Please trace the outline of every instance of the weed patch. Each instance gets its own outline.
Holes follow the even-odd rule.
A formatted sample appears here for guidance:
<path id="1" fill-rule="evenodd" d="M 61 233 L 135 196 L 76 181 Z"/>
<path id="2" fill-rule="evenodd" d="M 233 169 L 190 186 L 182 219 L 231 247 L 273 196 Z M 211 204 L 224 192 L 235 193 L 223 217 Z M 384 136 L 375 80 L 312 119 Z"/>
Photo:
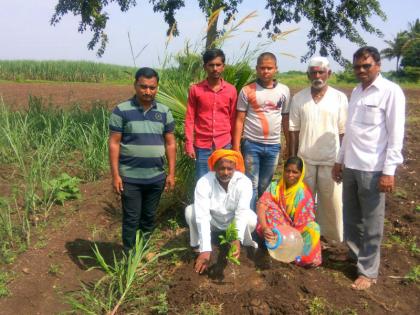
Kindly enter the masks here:
<path id="1" fill-rule="evenodd" d="M 98 267 L 105 272 L 105 276 L 101 279 L 92 287 L 84 286 L 82 291 L 78 295 L 69 297 L 68 301 L 72 307 L 77 312 L 83 312 L 89 314 L 107 313 L 112 315 L 117 313 L 124 302 L 124 307 L 129 307 L 132 297 L 134 288 L 141 288 L 143 284 L 157 275 L 153 270 L 153 266 L 159 258 L 184 249 L 178 248 L 171 249 L 155 254 L 153 247 L 149 246 L 149 240 L 146 240 L 139 232 L 137 234 L 135 247 L 120 259 L 114 254 L 112 263 L 108 263 L 99 250 L 96 244 L 93 250 L 95 257 L 79 257 L 83 259 L 93 259 L 98 263 Z M 167 304 L 165 295 L 160 294 L 161 303 L 156 306 L 161 312 Z"/>

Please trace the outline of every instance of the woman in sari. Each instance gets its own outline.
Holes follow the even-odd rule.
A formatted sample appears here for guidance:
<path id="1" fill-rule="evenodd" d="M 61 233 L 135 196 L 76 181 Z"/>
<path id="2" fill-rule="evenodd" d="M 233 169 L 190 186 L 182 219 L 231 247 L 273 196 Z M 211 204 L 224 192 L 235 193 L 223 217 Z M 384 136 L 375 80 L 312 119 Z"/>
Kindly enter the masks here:
<path id="1" fill-rule="evenodd" d="M 307 185 L 303 182 L 305 171 L 303 160 L 298 157 L 291 157 L 285 162 L 283 175 L 278 184 L 272 183 L 268 190 L 262 195 L 258 202 L 257 209 L 258 220 L 257 231 L 260 237 L 268 241 L 274 241 L 276 236 L 272 229 L 282 225 L 289 225 L 295 228 L 301 233 L 304 244 L 303 251 L 300 261 L 295 263 L 304 266 L 318 266 L 322 263 L 320 240 L 320 230 L 319 226 L 315 221 L 314 201 L 310 190 Z"/>

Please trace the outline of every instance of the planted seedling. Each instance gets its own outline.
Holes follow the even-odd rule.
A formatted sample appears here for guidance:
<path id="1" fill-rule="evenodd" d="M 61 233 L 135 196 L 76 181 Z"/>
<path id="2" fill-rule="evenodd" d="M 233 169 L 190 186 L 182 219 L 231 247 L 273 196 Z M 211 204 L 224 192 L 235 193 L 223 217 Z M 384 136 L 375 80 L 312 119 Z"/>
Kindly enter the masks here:
<path id="1" fill-rule="evenodd" d="M 235 220 L 232 220 L 232 221 L 228 226 L 225 232 L 225 235 L 219 235 L 220 243 L 220 245 L 226 245 L 230 246 L 229 250 L 226 257 L 228 261 L 237 265 L 241 265 L 238 259 L 233 256 L 233 255 L 237 250 L 237 246 L 231 242 L 238 240 L 239 240 L 238 233 Z"/>

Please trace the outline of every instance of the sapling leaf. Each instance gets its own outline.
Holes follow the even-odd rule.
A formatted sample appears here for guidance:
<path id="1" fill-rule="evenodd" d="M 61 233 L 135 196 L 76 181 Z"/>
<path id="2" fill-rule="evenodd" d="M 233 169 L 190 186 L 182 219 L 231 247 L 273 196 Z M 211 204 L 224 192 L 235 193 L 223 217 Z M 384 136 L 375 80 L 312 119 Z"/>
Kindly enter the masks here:
<path id="1" fill-rule="evenodd" d="M 238 233 L 236 226 L 236 222 L 237 221 L 233 220 L 232 221 L 228 226 L 225 232 L 225 235 L 219 235 L 220 243 L 220 245 L 226 245 L 230 246 L 229 250 L 226 257 L 228 261 L 229 261 L 235 264 L 240 265 L 240 263 L 238 259 L 233 256 L 233 255 L 237 250 L 236 244 L 232 244 L 233 241 L 239 240 Z"/>

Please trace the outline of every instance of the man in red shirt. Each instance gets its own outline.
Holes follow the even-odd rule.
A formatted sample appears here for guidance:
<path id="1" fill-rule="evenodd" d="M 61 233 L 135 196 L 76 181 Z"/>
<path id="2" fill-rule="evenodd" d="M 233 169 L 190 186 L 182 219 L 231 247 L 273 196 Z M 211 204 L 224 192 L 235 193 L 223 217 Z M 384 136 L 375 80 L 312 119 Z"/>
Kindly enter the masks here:
<path id="1" fill-rule="evenodd" d="M 207 78 L 201 82 L 194 84 L 190 87 L 185 122 L 185 150 L 187 155 L 196 161 L 196 181 L 209 171 L 207 162 L 208 158 L 215 149 L 226 148 L 231 148 L 231 141 L 235 123 L 237 92 L 235 87 L 222 79 L 221 75 L 224 69 L 225 56 L 222 50 L 218 49 L 209 49 L 203 55 L 204 70 L 207 72 Z"/>

